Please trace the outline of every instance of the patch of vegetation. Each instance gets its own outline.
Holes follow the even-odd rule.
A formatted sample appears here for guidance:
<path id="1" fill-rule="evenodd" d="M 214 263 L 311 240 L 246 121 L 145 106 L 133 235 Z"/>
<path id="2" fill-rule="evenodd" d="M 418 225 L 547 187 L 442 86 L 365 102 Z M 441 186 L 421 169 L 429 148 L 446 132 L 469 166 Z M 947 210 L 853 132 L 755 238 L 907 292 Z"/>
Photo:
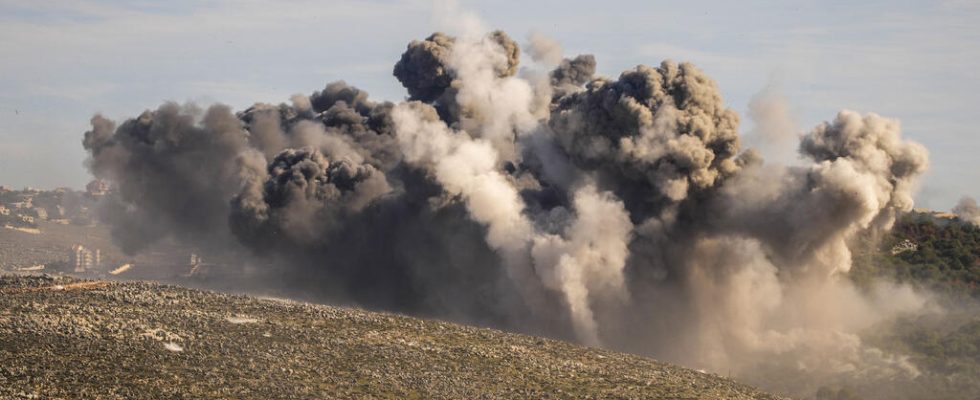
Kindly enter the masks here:
<path id="1" fill-rule="evenodd" d="M 900 318 L 867 333 L 864 338 L 869 343 L 877 347 L 899 354 L 909 355 L 909 361 L 921 371 L 921 375 L 916 377 L 909 398 L 932 399 L 974 399 L 975 394 L 980 392 L 980 316 L 975 310 L 958 310 L 941 316 L 933 315 Z"/>
<path id="2" fill-rule="evenodd" d="M 914 213 L 905 216 L 898 221 L 891 232 L 880 238 L 867 239 L 862 251 L 856 252 L 851 277 L 860 284 L 866 285 L 876 278 L 884 277 L 900 283 L 905 283 L 927 288 L 935 292 L 954 297 L 968 296 L 980 300 L 980 227 L 958 219 L 945 219 L 941 220 Z"/>
<path id="3" fill-rule="evenodd" d="M 875 280 L 885 279 L 929 290 L 946 310 L 942 315 L 905 316 L 882 324 L 862 335 L 865 342 L 890 353 L 907 355 L 909 361 L 922 372 L 905 393 L 907 399 L 973 399 L 976 393 L 980 393 L 980 305 L 980 227 L 960 219 L 939 217 L 926 213 L 911 213 L 899 219 L 891 232 L 882 237 L 869 237 L 858 243 L 850 278 L 860 286 L 868 289 Z M 816 395 L 816 399 L 856 399 L 861 397 L 846 389 L 823 388 Z"/>

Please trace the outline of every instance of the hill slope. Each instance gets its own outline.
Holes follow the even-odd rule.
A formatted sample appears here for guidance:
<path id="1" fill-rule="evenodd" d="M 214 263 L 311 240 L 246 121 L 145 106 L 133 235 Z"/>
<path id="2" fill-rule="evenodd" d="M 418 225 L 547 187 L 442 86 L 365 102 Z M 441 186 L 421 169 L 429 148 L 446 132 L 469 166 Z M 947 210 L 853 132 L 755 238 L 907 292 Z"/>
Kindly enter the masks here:
<path id="1" fill-rule="evenodd" d="M 53 276 L 0 276 L 0 398 L 481 398 L 573 398 L 774 399 L 779 398 L 726 379 L 634 356 L 572 345 L 563 342 L 452 324 L 349 309 L 212 293 L 156 284 L 85 281 Z"/>

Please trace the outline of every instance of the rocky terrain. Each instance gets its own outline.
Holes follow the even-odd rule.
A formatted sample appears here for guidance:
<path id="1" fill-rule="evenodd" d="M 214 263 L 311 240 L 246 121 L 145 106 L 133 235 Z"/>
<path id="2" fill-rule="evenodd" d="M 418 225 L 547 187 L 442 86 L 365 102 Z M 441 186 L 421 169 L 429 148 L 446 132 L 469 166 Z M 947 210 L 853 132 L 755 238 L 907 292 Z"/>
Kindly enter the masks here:
<path id="1" fill-rule="evenodd" d="M 155 398 L 258 398 L 489 399 L 505 398 L 648 399 L 774 399 L 779 398 L 718 376 L 674 366 L 641 357 L 577 346 L 560 341 L 380 313 L 272 299 L 229 295 L 156 284 L 92 281 L 49 275 L 7 275 L 0 277 L 0 398 Z"/>

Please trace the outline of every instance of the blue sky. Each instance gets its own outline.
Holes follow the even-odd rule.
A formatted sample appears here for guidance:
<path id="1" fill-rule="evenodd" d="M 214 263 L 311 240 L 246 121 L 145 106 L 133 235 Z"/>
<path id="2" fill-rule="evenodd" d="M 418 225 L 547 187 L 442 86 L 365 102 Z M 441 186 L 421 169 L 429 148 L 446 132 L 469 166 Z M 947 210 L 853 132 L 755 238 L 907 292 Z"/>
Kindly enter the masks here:
<path id="1" fill-rule="evenodd" d="M 199 1 L 0 1 L 0 185 L 49 187 L 64 186 L 81 187 L 90 178 L 82 165 L 85 156 L 79 141 L 93 113 L 100 112 L 119 121 L 168 100 L 227 103 L 239 110 L 257 101 L 279 103 L 295 93 L 310 93 L 339 78 L 366 90 L 376 99 L 400 100 L 406 94 L 391 74 L 392 66 L 411 39 L 422 38 L 441 27 L 433 16 L 434 3 L 423 0 L 387 1 L 237 0 Z M 658 64 L 663 58 L 694 62 L 717 81 L 728 105 L 743 115 L 743 132 L 750 132 L 753 124 L 745 116 L 751 97 L 768 88 L 783 94 L 798 130 L 804 131 L 844 109 L 876 113 L 902 121 L 904 135 L 922 143 L 931 151 L 931 166 L 917 197 L 917 205 L 947 210 L 964 194 L 980 198 L 980 132 L 975 121 L 980 112 L 980 2 L 970 1 L 744 1 L 460 1 L 459 6 L 478 15 L 488 27 L 503 29 L 523 44 L 532 31 L 561 41 L 567 55 L 595 53 L 600 73 L 611 76 L 638 64 Z"/>

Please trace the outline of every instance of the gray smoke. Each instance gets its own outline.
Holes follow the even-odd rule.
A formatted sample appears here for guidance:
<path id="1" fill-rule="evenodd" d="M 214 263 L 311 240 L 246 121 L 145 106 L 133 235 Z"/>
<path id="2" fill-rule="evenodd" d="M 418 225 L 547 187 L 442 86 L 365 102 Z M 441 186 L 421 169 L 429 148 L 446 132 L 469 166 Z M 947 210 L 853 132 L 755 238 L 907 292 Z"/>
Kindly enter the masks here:
<path id="1" fill-rule="evenodd" d="M 574 162 L 581 168 L 598 173 L 600 184 L 615 190 L 627 204 L 634 219 L 641 219 L 664 212 L 673 212 L 675 206 L 693 193 L 699 193 L 715 187 L 739 169 L 738 115 L 724 106 L 714 83 L 691 64 L 665 61 L 657 69 L 642 65 L 623 73 L 618 80 L 597 79 L 589 83 L 585 90 L 557 99 L 549 123 L 557 141 Z"/>
<path id="2" fill-rule="evenodd" d="M 299 149 L 286 149 L 270 160 L 266 174 L 253 174 L 245 183 L 246 187 L 261 187 L 261 190 L 245 190 L 232 200 L 231 223 L 238 237 L 258 239 L 256 245 L 277 240 L 285 240 L 307 244 L 337 228 L 334 223 L 340 218 L 335 214 L 358 212 L 375 200 L 391 191 L 385 176 L 370 164 L 362 164 L 348 159 L 330 160 L 319 151 L 309 146 Z"/>
<path id="3" fill-rule="evenodd" d="M 450 88 L 456 78 L 456 70 L 448 66 L 456 39 L 441 33 L 435 33 L 422 41 L 412 41 L 399 61 L 395 64 L 394 75 L 408 91 L 411 99 L 427 102 L 432 102 L 440 98 L 446 90 Z M 519 46 L 505 33 L 501 31 L 495 31 L 486 36 L 501 48 L 499 55 L 503 57 L 502 61 L 493 65 L 494 72 L 500 77 L 512 76 L 516 73 L 519 62 Z"/>
<path id="4" fill-rule="evenodd" d="M 551 73 L 551 85 L 566 92 L 571 91 L 569 88 L 578 88 L 592 80 L 592 76 L 595 75 L 595 56 L 588 54 L 584 54 L 571 59 L 563 59 Z"/>
<path id="5" fill-rule="evenodd" d="M 249 148 L 248 133 L 228 107 L 220 105 L 212 106 L 205 112 L 192 105 L 182 106 L 168 102 L 154 111 L 147 111 L 136 118 L 128 120 L 117 128 L 114 123 L 97 114 L 92 120 L 93 129 L 85 134 L 83 145 L 91 154 L 87 164 L 95 177 L 113 182 L 116 189 L 103 206 L 102 215 L 113 228 L 113 236 L 124 250 L 135 253 L 151 243 L 176 234 L 185 235 L 193 242 L 227 241 L 226 221 L 229 209 L 227 199 L 236 193 L 240 185 L 236 157 Z"/>
<path id="6" fill-rule="evenodd" d="M 794 162 L 793 151 L 803 130 L 799 128 L 788 98 L 782 93 L 779 84 L 771 83 L 761 91 L 753 96 L 748 107 L 747 116 L 753 123 L 753 129 L 745 135 L 745 143 L 756 149 L 769 161 L 774 161 L 780 163 L 790 163 Z"/>
<path id="7" fill-rule="evenodd" d="M 962 220 L 970 222 L 976 225 L 980 226 L 980 208 L 977 203 L 976 200 L 971 197 L 963 197 L 952 210 L 955 215 Z"/>
<path id="8" fill-rule="evenodd" d="M 548 67 L 554 67 L 563 61 L 563 50 L 559 42 L 542 34 L 533 31 L 528 37 L 529 43 L 527 50 L 533 61 L 543 64 Z"/>
<path id="9" fill-rule="evenodd" d="M 435 33 L 422 41 L 412 41 L 399 61 L 395 64 L 394 75 L 408 91 L 410 99 L 430 102 L 439 98 L 445 90 L 449 88 L 453 79 L 450 71 L 445 65 L 455 39 L 441 33 Z"/>
<path id="10" fill-rule="evenodd" d="M 560 45 L 540 37 L 531 37 L 532 58 L 550 70 L 518 74 L 520 48 L 505 33 L 473 31 L 454 37 L 439 33 L 409 44 L 393 71 L 408 93 L 408 102 L 373 102 L 366 92 L 340 81 L 281 105 L 257 104 L 235 115 L 224 105 L 201 110 L 169 103 L 119 125 L 96 115 L 84 141 L 93 175 L 113 182 L 118 191 L 104 203 L 104 218 L 126 250 L 137 251 L 164 238 L 212 245 L 215 251 L 250 251 L 291 290 L 327 301 L 344 302 L 547 335 L 654 356 L 719 372 L 729 372 L 766 385 L 768 373 L 838 380 L 854 368 L 866 368 L 874 379 L 897 379 L 919 373 L 904 359 L 861 344 L 858 332 L 899 313 L 922 311 L 925 298 L 905 287 L 882 284 L 865 293 L 847 281 L 854 239 L 887 231 L 899 213 L 912 209 L 911 193 L 928 160 L 924 147 L 901 138 L 897 121 L 846 110 L 802 136 L 798 150 L 805 162 L 791 167 L 765 163 L 757 151 L 740 148 L 738 115 L 724 104 L 714 81 L 689 63 L 662 62 L 658 67 L 639 65 L 613 79 L 595 76 L 596 60 L 590 54 L 562 60 Z M 781 390 L 809 394 L 808 381 Z"/>
<path id="11" fill-rule="evenodd" d="M 441 117 L 451 123 L 458 122 L 462 115 L 473 111 L 466 108 L 458 92 L 469 88 L 460 83 L 461 74 L 473 73 L 474 68 L 489 73 L 498 78 L 506 78 L 516 74 L 519 62 L 520 50 L 518 44 L 502 31 L 495 31 L 485 35 L 478 42 L 464 41 L 461 46 L 457 46 L 457 38 L 436 32 L 424 40 L 411 42 L 399 61 L 395 65 L 393 74 L 408 91 L 410 100 L 419 100 L 431 104 L 436 107 Z M 483 51 L 473 51 L 468 49 L 478 43 Z"/>

